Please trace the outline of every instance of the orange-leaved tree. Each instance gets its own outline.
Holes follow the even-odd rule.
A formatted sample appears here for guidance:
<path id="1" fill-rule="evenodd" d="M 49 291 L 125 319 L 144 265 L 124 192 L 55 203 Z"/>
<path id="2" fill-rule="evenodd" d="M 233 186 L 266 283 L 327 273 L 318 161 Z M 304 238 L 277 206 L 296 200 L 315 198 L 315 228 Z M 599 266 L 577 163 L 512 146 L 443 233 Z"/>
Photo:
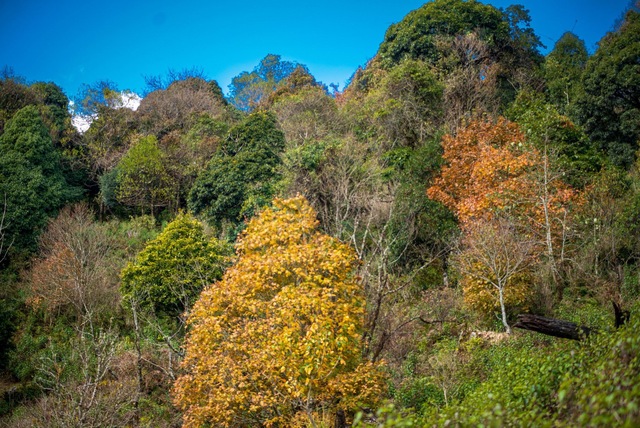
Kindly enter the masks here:
<path id="1" fill-rule="evenodd" d="M 510 332 L 507 316 L 507 306 L 524 304 L 532 291 L 527 277 L 535 253 L 528 219 L 535 206 L 531 178 L 540 157 L 537 151 L 526 144 L 525 137 L 516 123 L 500 118 L 495 123 L 487 121 L 473 121 L 454 136 L 444 136 L 443 143 L 445 165 L 427 192 L 430 198 L 441 202 L 457 215 L 464 236 L 454 262 L 461 276 L 465 302 L 470 306 L 486 314 L 493 313 L 497 308 L 506 331 Z"/>
<path id="2" fill-rule="evenodd" d="M 441 202 L 457 215 L 464 235 L 460 257 L 470 262 L 462 272 L 466 301 L 477 307 L 484 307 L 486 313 L 490 306 L 488 296 L 502 296 L 500 307 L 505 328 L 509 331 L 504 311 L 504 302 L 523 303 L 526 299 L 527 272 L 513 272 L 514 278 L 506 277 L 500 278 L 496 272 L 513 263 L 513 258 L 492 257 L 489 264 L 486 253 L 492 248 L 474 241 L 485 239 L 486 235 L 492 236 L 490 243 L 496 243 L 495 235 L 501 236 L 521 250 L 526 247 L 526 251 L 519 251 L 526 258 L 517 263 L 518 271 L 544 257 L 551 266 L 554 285 L 559 281 L 557 271 L 566 258 L 569 225 L 572 220 L 572 206 L 580 203 L 580 194 L 563 181 L 562 174 L 556 171 L 549 148 L 554 142 L 549 140 L 541 153 L 532 141 L 528 141 L 516 123 L 500 118 L 496 122 L 474 121 L 453 136 L 444 136 L 443 143 L 445 165 L 427 192 L 431 198 Z M 503 284 L 496 288 L 495 284 Z"/>
<path id="3" fill-rule="evenodd" d="M 175 403 L 183 410 L 185 426 L 294 426 L 343 425 L 353 412 L 363 406 L 373 406 L 382 394 L 384 377 L 381 364 L 374 364 L 363 359 L 361 338 L 364 320 L 364 298 L 362 286 L 353 272 L 358 264 L 354 251 L 348 246 L 319 232 L 315 212 L 303 197 L 276 201 L 250 222 L 237 243 L 238 262 L 226 272 L 222 280 L 206 287 L 187 320 L 191 328 L 186 341 L 186 354 L 183 364 L 184 373 L 177 381 L 174 388 Z"/>
<path id="4" fill-rule="evenodd" d="M 563 180 L 563 171 L 557 171 L 548 147 L 554 142 L 546 142 L 543 153 L 527 140 L 517 124 L 502 118 L 495 123 L 487 121 L 473 121 L 454 136 L 446 135 L 442 141 L 444 166 L 427 191 L 429 197 L 444 204 L 457 216 L 463 229 L 469 228 L 474 221 L 491 219 L 498 212 L 511 218 L 521 230 L 535 238 L 549 256 L 553 255 L 552 245 L 560 247 L 563 242 L 556 242 L 566 237 L 566 224 L 570 216 L 571 207 L 581 203 L 581 194 Z"/>
<path id="5" fill-rule="evenodd" d="M 470 222 L 481 218 L 486 219 L 491 217 L 492 210 L 513 208 L 512 204 L 522 199 L 513 196 L 528 189 L 526 174 L 536 162 L 538 156 L 535 150 L 525 148 L 525 138 L 517 124 L 502 118 L 495 123 L 479 120 L 471 122 L 468 126 L 459 130 L 456 136 L 446 135 L 442 139 L 444 164 L 439 176 L 435 178 L 432 185 L 427 191 L 430 198 L 441 202 L 457 216 L 463 228 Z"/>

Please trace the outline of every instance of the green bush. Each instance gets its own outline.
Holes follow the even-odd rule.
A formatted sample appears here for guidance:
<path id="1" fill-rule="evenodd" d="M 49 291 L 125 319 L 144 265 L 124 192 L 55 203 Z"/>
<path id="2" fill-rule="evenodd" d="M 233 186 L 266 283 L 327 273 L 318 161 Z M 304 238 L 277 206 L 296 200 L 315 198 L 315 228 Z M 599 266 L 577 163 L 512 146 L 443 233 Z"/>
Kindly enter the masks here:
<path id="1" fill-rule="evenodd" d="M 640 395 L 640 337 L 637 333 L 640 323 L 637 319 L 628 326 L 612 333 L 602 331 L 583 343 L 554 339 L 548 347 L 538 346 L 526 337 L 495 347 L 486 364 L 493 369 L 487 380 L 458 403 L 453 403 L 438 414 L 434 412 L 428 415 L 442 425 L 451 424 L 465 426 L 475 425 L 494 426 L 570 426 L 576 424 L 594 426 L 638 426 L 640 415 L 637 399 Z"/>

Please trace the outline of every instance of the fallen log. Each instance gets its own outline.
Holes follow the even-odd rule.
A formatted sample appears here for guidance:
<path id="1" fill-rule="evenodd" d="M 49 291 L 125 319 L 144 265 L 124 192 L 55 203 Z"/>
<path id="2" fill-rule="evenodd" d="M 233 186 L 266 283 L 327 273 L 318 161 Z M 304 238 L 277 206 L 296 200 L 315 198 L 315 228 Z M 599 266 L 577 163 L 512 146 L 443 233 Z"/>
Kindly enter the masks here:
<path id="1" fill-rule="evenodd" d="M 574 323 L 567 321 L 528 314 L 520 314 L 514 327 L 517 328 L 533 331 L 547 335 L 574 340 L 582 340 L 595 331 L 595 330 L 588 327 L 578 325 Z"/>

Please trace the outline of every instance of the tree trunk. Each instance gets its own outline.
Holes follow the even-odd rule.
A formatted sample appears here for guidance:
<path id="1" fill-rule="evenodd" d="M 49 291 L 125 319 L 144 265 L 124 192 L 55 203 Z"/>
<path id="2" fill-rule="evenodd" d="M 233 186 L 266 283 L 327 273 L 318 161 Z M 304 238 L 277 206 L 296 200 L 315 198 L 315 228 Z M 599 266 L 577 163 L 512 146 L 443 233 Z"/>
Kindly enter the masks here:
<path id="1" fill-rule="evenodd" d="M 137 307 L 137 301 L 131 301 L 131 307 L 133 315 L 135 336 L 134 345 L 136 350 L 137 358 L 136 362 L 138 387 L 137 393 L 134 402 L 134 419 L 136 423 L 140 421 L 140 412 L 139 403 L 144 391 L 143 392 L 144 383 L 142 367 L 141 336 L 140 326 L 138 318 Z"/>
<path id="2" fill-rule="evenodd" d="M 335 428 L 347 428 L 346 416 L 344 410 L 340 409 L 338 410 L 337 410 L 335 414 L 334 425 Z"/>
<path id="3" fill-rule="evenodd" d="M 624 325 L 629 320 L 630 316 L 630 312 L 628 311 L 623 311 L 620 306 L 614 301 L 612 301 L 613 307 L 614 308 L 615 324 L 616 329 Z"/>
<path id="4" fill-rule="evenodd" d="M 518 321 L 513 327 L 538 332 L 547 335 L 574 340 L 583 340 L 590 334 L 594 332 L 594 330 L 584 326 L 580 326 L 571 322 L 534 315 L 526 314 L 522 314 L 518 316 Z"/>
<path id="5" fill-rule="evenodd" d="M 511 329 L 507 321 L 506 308 L 505 309 L 504 296 L 504 287 L 500 287 L 498 288 L 499 294 L 499 301 L 501 309 L 502 321 L 505 328 L 507 334 L 511 334 Z"/>

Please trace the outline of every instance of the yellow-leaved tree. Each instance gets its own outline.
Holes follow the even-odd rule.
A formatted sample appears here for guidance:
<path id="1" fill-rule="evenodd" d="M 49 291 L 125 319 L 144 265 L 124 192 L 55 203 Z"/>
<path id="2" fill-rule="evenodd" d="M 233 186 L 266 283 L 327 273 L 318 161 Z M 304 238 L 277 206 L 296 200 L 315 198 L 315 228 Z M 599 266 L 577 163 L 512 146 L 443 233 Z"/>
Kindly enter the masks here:
<path id="1" fill-rule="evenodd" d="M 373 364 L 362 357 L 362 334 L 365 304 L 362 286 L 354 272 L 358 262 L 354 252 L 349 246 L 319 232 L 315 212 L 303 197 L 277 201 L 249 222 L 237 245 L 237 264 L 227 270 L 222 280 L 205 288 L 188 319 L 190 329 L 185 346 L 184 373 L 174 385 L 175 404 L 184 411 L 184 426 L 344 426 L 357 408 L 374 406 L 383 393 L 384 377 L 381 364 Z"/>

